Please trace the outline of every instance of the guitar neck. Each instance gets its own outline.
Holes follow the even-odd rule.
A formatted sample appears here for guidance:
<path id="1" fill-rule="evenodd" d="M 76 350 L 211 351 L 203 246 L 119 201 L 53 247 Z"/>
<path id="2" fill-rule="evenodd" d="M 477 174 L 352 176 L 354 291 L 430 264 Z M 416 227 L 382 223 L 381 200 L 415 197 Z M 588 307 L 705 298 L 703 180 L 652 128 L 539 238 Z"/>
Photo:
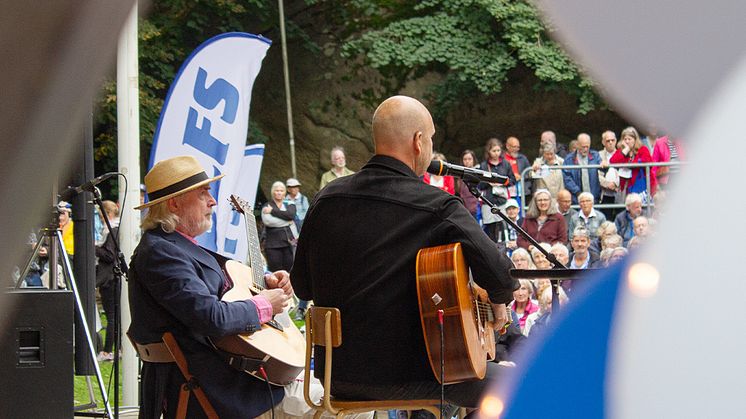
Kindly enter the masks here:
<path id="1" fill-rule="evenodd" d="M 246 227 L 248 240 L 249 256 L 249 262 L 252 270 L 254 283 L 261 289 L 266 288 L 266 284 L 264 278 L 264 264 L 261 252 L 257 227 L 255 218 L 253 213 L 244 213 L 246 221 Z"/>

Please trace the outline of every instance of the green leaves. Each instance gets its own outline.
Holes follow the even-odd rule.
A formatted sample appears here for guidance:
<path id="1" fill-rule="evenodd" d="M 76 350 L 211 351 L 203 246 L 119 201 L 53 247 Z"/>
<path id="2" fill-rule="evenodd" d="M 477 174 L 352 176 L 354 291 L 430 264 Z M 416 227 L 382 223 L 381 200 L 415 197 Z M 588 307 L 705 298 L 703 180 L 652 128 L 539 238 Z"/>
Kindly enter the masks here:
<path id="1" fill-rule="evenodd" d="M 381 7 L 379 16 L 391 16 L 376 28 L 354 38 L 343 46 L 343 55 L 349 58 L 364 56 L 366 64 L 378 69 L 383 75 L 399 79 L 402 85 L 406 80 L 430 70 L 445 75 L 444 82 L 453 86 L 437 86 L 433 92 L 448 93 L 445 97 L 435 97 L 436 102 L 442 100 L 450 102 L 456 100 L 459 91 L 469 94 L 474 89 L 485 95 L 500 92 L 508 78 L 508 73 L 520 63 L 530 69 L 547 89 L 561 88 L 575 95 L 579 102 L 578 112 L 584 113 L 594 109 L 600 101 L 592 89 L 593 84 L 585 79 L 559 45 L 550 39 L 536 9 L 528 1 L 488 0 L 426 0 L 413 3 L 399 3 L 399 11 L 386 2 L 366 2 L 367 11 L 375 3 Z M 407 11 L 418 15 L 407 17 Z"/>

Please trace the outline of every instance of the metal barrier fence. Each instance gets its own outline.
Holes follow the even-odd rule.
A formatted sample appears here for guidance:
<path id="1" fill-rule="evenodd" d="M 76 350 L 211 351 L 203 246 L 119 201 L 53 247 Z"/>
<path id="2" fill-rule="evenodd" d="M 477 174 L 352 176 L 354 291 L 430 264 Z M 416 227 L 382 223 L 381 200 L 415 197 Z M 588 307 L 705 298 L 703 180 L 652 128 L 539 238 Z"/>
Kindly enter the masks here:
<path id="1" fill-rule="evenodd" d="M 654 167 L 675 166 L 679 167 L 686 164 L 686 162 L 657 162 L 655 163 L 635 163 L 611 164 L 604 166 L 599 164 L 583 165 L 567 165 L 551 166 L 547 165 L 541 167 L 551 170 L 576 169 L 596 169 L 619 168 L 645 168 L 646 178 L 646 191 L 651 197 L 650 190 L 651 186 L 650 177 L 650 169 Z M 522 219 L 525 215 L 526 204 L 526 174 L 533 171 L 533 167 L 528 167 L 521 172 L 521 201 L 520 212 Z M 594 209 L 615 208 L 625 208 L 624 201 L 626 197 L 626 192 L 621 192 L 621 202 L 613 204 L 602 204 L 594 203 Z M 649 199 L 648 202 L 643 202 L 643 206 L 645 213 L 649 215 L 650 208 L 655 206 Z M 579 209 L 579 205 L 573 203 L 572 208 Z M 601 197 L 593 197 L 597 200 Z"/>

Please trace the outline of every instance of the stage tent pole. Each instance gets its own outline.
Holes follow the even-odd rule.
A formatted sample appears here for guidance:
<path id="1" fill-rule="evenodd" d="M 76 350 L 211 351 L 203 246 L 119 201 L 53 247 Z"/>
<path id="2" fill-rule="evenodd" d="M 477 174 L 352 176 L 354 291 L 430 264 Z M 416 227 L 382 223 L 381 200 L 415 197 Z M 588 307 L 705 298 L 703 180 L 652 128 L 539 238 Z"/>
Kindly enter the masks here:
<path id="1" fill-rule="evenodd" d="M 119 38 L 117 56 L 117 119 L 118 141 L 118 170 L 127 176 L 127 200 L 121 210 L 121 218 L 119 230 L 121 249 L 128 264 L 141 235 L 140 226 L 140 212 L 134 209 L 140 202 L 140 150 L 139 141 L 140 137 L 139 124 L 138 30 L 138 6 L 136 0 Z M 138 394 L 138 361 L 134 349 L 127 339 L 122 338 L 121 350 L 122 354 L 122 405 L 127 407 L 139 405 Z M 123 336 L 129 327 L 131 322 L 128 300 L 127 284 L 123 281 L 121 297 L 121 328 Z M 125 184 L 120 178 L 119 203 L 124 198 Z"/>

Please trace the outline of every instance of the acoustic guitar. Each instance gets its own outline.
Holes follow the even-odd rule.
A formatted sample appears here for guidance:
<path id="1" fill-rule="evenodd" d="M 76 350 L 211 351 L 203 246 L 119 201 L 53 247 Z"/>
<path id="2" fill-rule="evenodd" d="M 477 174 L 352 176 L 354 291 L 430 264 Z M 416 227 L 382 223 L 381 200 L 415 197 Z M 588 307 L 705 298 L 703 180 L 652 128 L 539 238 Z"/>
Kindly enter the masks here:
<path id="1" fill-rule="evenodd" d="M 214 341 L 215 346 L 226 352 L 262 361 L 267 377 L 266 381 L 278 385 L 285 385 L 295 380 L 303 369 L 305 364 L 305 339 L 288 315 L 289 307 L 284 312 L 274 316 L 272 321 L 262 325 L 261 329 L 251 334 L 242 334 L 223 337 Z M 263 262 L 255 219 L 247 202 L 232 194 L 230 198 L 234 210 L 244 215 L 248 238 L 250 267 L 233 260 L 226 261 L 224 267 L 226 273 L 233 283 L 233 287 L 222 296 L 223 301 L 247 300 L 265 288 Z M 265 380 L 259 371 L 244 371 L 260 379 Z"/>
<path id="2" fill-rule="evenodd" d="M 495 358 L 495 331 L 488 323 L 495 318 L 485 290 L 479 287 L 470 279 L 469 272 L 461 248 L 461 242 L 422 249 L 418 252 L 416 266 L 417 288 L 421 321 L 430 365 L 437 380 L 443 384 L 450 384 L 473 379 L 483 379 L 486 373 L 487 361 Z M 443 340 L 441 337 L 438 310 L 444 310 Z M 443 347 L 443 379 L 441 381 L 441 343 Z"/>

